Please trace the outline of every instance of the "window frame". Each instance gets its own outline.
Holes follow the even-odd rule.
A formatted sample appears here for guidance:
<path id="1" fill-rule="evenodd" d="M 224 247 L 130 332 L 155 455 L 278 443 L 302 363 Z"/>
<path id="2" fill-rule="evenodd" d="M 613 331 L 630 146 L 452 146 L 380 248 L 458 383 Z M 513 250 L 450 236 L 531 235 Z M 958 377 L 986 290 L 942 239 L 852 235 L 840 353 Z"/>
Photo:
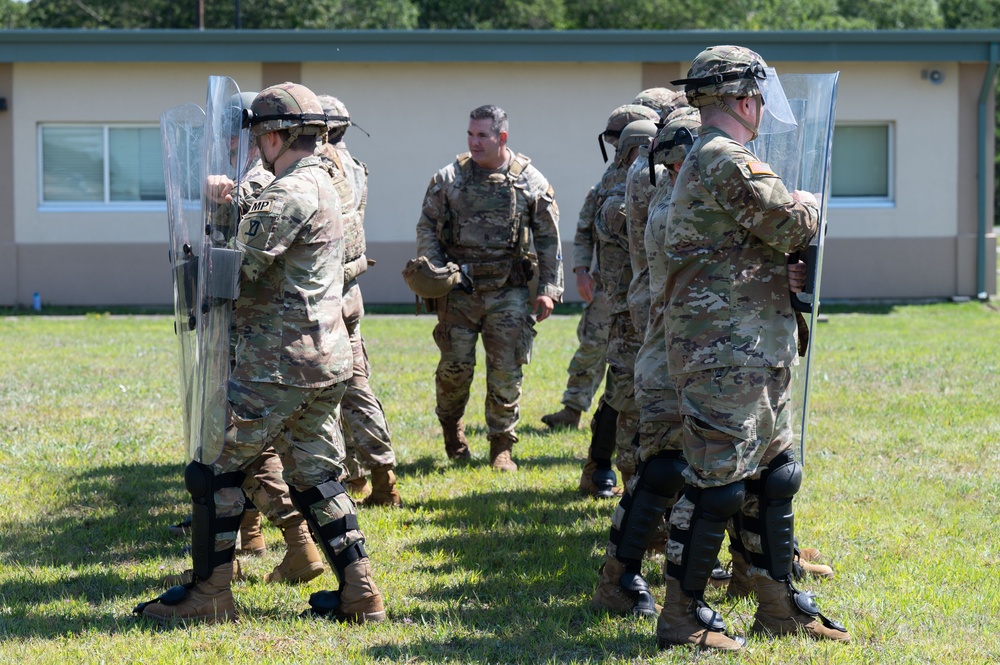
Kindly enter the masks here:
<path id="1" fill-rule="evenodd" d="M 886 196 L 839 196 L 833 195 L 832 179 L 835 172 L 831 169 L 831 192 L 828 207 L 835 208 L 855 209 L 864 208 L 896 208 L 895 167 L 895 137 L 896 133 L 894 121 L 872 121 L 854 120 L 836 122 L 834 129 L 834 141 L 836 141 L 836 131 L 838 127 L 884 127 L 886 131 L 887 146 L 886 165 L 887 192 Z"/>
<path id="2" fill-rule="evenodd" d="M 37 204 L 39 212 L 166 212 L 166 191 L 163 200 L 151 200 L 117 201 L 111 199 L 111 182 L 110 135 L 112 129 L 155 129 L 159 132 L 159 123 L 128 122 L 124 123 L 104 122 L 39 122 L 37 126 L 36 136 L 37 158 Z M 43 154 L 44 148 L 43 136 L 45 128 L 101 128 L 103 158 L 103 171 L 102 175 L 103 201 L 48 201 L 44 199 L 45 167 Z"/>

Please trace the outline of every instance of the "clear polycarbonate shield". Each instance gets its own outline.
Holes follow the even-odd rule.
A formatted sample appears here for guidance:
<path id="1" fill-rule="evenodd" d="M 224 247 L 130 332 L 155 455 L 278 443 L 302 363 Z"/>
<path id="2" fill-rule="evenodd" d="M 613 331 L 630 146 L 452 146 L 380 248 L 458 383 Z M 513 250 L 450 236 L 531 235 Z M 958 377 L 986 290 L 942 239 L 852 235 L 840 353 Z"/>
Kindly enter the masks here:
<path id="1" fill-rule="evenodd" d="M 807 263 L 807 284 L 804 293 L 790 295 L 793 307 L 804 316 L 809 330 L 810 340 L 806 357 L 794 368 L 792 381 L 793 429 L 798 445 L 800 461 L 804 461 L 809 405 L 810 379 L 816 343 L 824 244 L 827 227 L 827 206 L 830 188 L 830 170 L 836 101 L 839 72 L 825 74 L 785 74 L 779 78 L 790 108 L 795 117 L 796 125 L 791 131 L 762 135 L 748 146 L 779 175 L 789 190 L 800 190 L 812 193 L 819 203 L 820 217 L 819 229 L 806 252 L 799 257 Z"/>
<path id="2" fill-rule="evenodd" d="M 763 68 L 765 78 L 757 80 L 763 102 L 761 113 L 761 122 L 758 132 L 762 135 L 777 134 L 795 130 L 797 126 L 797 119 L 790 105 L 788 98 L 781 82 L 782 78 L 777 76 L 776 70 L 771 67 Z"/>
<path id="3" fill-rule="evenodd" d="M 173 278 L 174 312 L 174 328 L 178 343 L 181 397 L 185 441 L 191 441 L 191 416 L 197 372 L 197 298 L 198 258 L 202 252 L 203 220 L 201 174 L 205 112 L 195 104 L 186 104 L 161 113 L 160 121 L 170 249 L 169 256 Z"/>
<path id="4" fill-rule="evenodd" d="M 242 110 L 240 105 L 238 85 L 228 77 L 211 76 L 208 82 L 205 118 L 204 153 L 200 175 L 203 205 L 202 236 L 202 251 L 198 273 L 197 353 L 198 375 L 192 409 L 192 422 L 189 455 L 192 460 L 206 464 L 214 462 L 222 452 L 228 407 L 227 395 L 230 372 L 230 344 L 233 301 L 238 294 L 239 252 L 233 247 L 238 220 L 237 189 L 232 188 L 233 201 L 216 200 L 207 195 L 210 190 L 204 186 L 211 179 L 225 178 L 235 184 L 243 168 L 245 157 L 241 152 L 247 144 L 241 125 Z"/>

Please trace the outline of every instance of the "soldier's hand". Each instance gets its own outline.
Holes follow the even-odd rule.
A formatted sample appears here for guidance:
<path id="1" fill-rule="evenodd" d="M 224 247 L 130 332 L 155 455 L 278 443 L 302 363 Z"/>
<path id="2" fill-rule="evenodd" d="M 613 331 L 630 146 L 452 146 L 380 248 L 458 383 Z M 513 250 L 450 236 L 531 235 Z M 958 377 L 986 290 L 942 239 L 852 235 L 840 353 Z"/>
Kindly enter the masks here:
<path id="1" fill-rule="evenodd" d="M 231 203 L 233 199 L 231 193 L 235 184 L 230 178 L 224 175 L 210 175 L 206 177 L 205 193 L 208 200 L 217 203 Z"/>
<path id="2" fill-rule="evenodd" d="M 533 313 L 538 321 L 542 321 L 549 317 L 554 308 L 554 303 L 551 297 L 540 295 L 536 298 Z"/>
<path id="3" fill-rule="evenodd" d="M 820 207 L 817 199 L 817 196 L 810 192 L 802 190 L 796 190 L 791 193 L 792 198 L 796 203 L 809 204 L 818 208 Z"/>
<path id="4" fill-rule="evenodd" d="M 799 293 L 803 291 L 806 285 L 807 267 L 806 263 L 800 261 L 787 265 L 787 270 L 789 286 L 789 290 L 793 293 Z"/>
<path id="5" fill-rule="evenodd" d="M 587 270 L 580 270 L 575 272 L 576 278 L 576 287 L 579 294 L 587 304 L 593 301 L 594 279 Z"/>

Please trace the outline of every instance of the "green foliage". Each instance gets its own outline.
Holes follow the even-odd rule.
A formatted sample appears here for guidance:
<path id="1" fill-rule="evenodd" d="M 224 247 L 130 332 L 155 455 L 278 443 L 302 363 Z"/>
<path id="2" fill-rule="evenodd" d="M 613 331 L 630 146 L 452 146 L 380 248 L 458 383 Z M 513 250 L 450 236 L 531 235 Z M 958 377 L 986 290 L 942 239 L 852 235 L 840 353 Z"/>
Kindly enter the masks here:
<path id="1" fill-rule="evenodd" d="M 848 20 L 861 20 L 869 23 L 870 28 L 878 30 L 933 29 L 944 27 L 937 0 L 837 0 L 838 14 Z"/>
<path id="2" fill-rule="evenodd" d="M 376 393 L 385 406 L 394 437 L 404 509 L 360 508 L 376 581 L 386 598 L 389 622 L 357 627 L 297 618 L 312 593 L 337 584 L 329 572 L 304 586 L 267 585 L 261 579 L 283 556 L 281 534 L 266 524 L 267 555 L 242 561 L 250 578 L 233 589 L 241 621 L 229 625 L 158 628 L 130 617 L 132 606 L 159 593 L 158 579 L 190 565 L 183 541 L 165 530 L 190 510 L 182 479 L 183 455 L 173 333 L 169 316 L 0 317 L 0 347 L 5 351 L 0 390 L 0 663 L 341 663 L 350 664 L 447 663 L 606 664 L 681 665 L 687 663 L 868 665 L 933 663 L 979 665 L 1000 659 L 1000 588 L 993 554 L 1000 546 L 994 506 L 1000 489 L 1000 427 L 994 393 L 1000 367 L 994 339 L 1000 316 L 994 303 L 833 308 L 816 331 L 810 431 L 803 488 L 796 497 L 796 530 L 804 546 L 817 547 L 837 572 L 834 580 L 800 584 L 817 592 L 824 613 L 846 623 L 853 635 L 851 644 L 820 644 L 803 637 L 752 638 L 747 654 L 697 654 L 686 649 L 656 650 L 653 621 L 606 616 L 588 608 L 615 504 L 582 497 L 575 491 L 590 433 L 585 429 L 552 433 L 540 426 L 540 416 L 557 408 L 575 341 L 576 317 L 556 316 L 540 324 L 532 363 L 526 367 L 516 474 L 496 474 L 487 469 L 482 372 L 476 378 L 466 420 L 474 459 L 460 465 L 445 461 L 434 409 L 434 317 L 370 316 L 364 322 Z M 727 601 L 720 589 L 709 589 L 706 597 L 742 635 L 753 622 L 753 603 Z M 656 598 L 663 599 L 662 553 L 642 564 Z"/>
<path id="3" fill-rule="evenodd" d="M 418 27 L 425 29 L 475 29 L 479 30 L 498 29 L 560 29 L 572 26 L 566 22 L 564 0 L 543 0 L 536 2 L 532 0 L 418 0 L 420 17 Z"/>
<path id="4" fill-rule="evenodd" d="M 977 29 L 1000 28 L 1000 4 L 994 0 L 940 0 L 939 5 L 945 28 L 950 29 Z"/>
<path id="5" fill-rule="evenodd" d="M 0 29 L 18 29 L 30 27 L 29 26 L 26 16 L 26 7 L 25 3 L 12 0 L 0 0 Z"/>

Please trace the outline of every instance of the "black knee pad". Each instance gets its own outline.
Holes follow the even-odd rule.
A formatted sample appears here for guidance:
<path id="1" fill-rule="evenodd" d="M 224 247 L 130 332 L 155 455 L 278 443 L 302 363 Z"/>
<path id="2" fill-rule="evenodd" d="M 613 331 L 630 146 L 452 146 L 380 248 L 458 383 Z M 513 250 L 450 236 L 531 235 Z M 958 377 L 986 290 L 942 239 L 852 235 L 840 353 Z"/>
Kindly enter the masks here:
<path id="1" fill-rule="evenodd" d="M 701 489 L 689 486 L 684 492 L 685 497 L 695 505 L 689 531 L 684 531 L 672 526 L 669 538 L 685 545 L 680 566 L 669 562 L 667 566 L 668 574 L 680 581 L 682 589 L 689 594 L 700 598 L 715 566 L 730 517 L 740 510 L 745 494 L 745 489 L 742 481 L 726 485 Z"/>
<path id="2" fill-rule="evenodd" d="M 600 466 L 605 465 L 610 469 L 610 463 L 615 447 L 617 428 L 618 411 L 611 407 L 606 403 L 602 403 L 598 409 L 591 424 L 592 436 L 590 451 L 591 459 Z"/>
<path id="3" fill-rule="evenodd" d="M 795 546 L 794 533 L 794 512 L 792 508 L 792 499 L 801 487 L 802 477 L 802 467 L 789 453 L 782 453 L 771 461 L 761 472 L 758 488 L 760 517 L 759 522 L 759 533 L 763 552 L 758 561 L 751 555 L 751 559 L 754 564 L 765 568 L 774 579 L 782 579 L 791 572 Z"/>
<path id="4" fill-rule="evenodd" d="M 687 465 L 680 451 L 664 451 L 645 461 L 638 470 L 638 488 L 646 488 L 662 496 L 674 496 L 682 490 L 685 484 L 683 473 Z"/>
<path id="5" fill-rule="evenodd" d="M 215 550 L 216 536 L 222 533 L 239 531 L 242 514 L 226 517 L 217 517 L 214 495 L 217 490 L 228 488 L 240 488 L 246 475 L 241 471 L 237 471 L 216 475 L 209 466 L 193 461 L 184 469 L 185 486 L 192 499 L 192 522 L 191 526 L 193 571 L 199 579 L 207 579 L 215 567 L 232 561 L 235 551 L 235 543 L 232 548 L 219 552 Z"/>
<path id="6" fill-rule="evenodd" d="M 335 553 L 330 545 L 331 541 L 352 531 L 360 531 L 356 513 L 351 513 L 324 525 L 320 525 L 312 507 L 336 496 L 347 493 L 345 488 L 340 482 L 331 479 L 314 487 L 301 492 L 289 485 L 289 490 L 293 502 L 305 518 L 339 580 L 343 583 L 343 572 L 348 565 L 367 556 L 363 538 L 339 553 Z"/>

